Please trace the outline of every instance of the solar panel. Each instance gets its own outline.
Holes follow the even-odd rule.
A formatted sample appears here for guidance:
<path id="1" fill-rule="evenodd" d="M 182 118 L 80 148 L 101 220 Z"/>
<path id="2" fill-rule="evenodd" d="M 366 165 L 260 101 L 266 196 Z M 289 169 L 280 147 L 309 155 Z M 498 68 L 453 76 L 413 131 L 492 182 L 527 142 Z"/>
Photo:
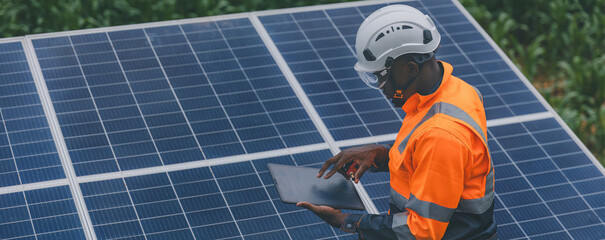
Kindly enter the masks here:
<path id="1" fill-rule="evenodd" d="M 79 176 L 164 165 L 264 151 L 323 142 L 322 138 L 285 79 L 248 19 L 232 19 L 220 21 L 156 27 L 38 39 L 32 40 L 56 112 L 76 171 Z"/>
<path id="2" fill-rule="evenodd" d="M 431 16 L 442 34 L 442 42 L 436 57 L 453 65 L 455 74 L 482 91 L 487 115 L 489 144 L 496 172 L 496 217 L 500 238 L 605 239 L 605 171 L 537 92 L 459 3 L 444 0 L 398 2 L 384 1 L 349 3 L 267 11 L 156 23 L 35 35 L 0 41 L 0 238 L 15 239 L 243 239 L 356 239 L 354 235 L 331 228 L 307 210 L 281 203 L 265 166 L 269 162 L 316 167 L 342 149 L 354 145 L 392 142 L 406 114 L 397 109 L 378 91 L 369 88 L 359 80 L 352 66 L 355 62 L 354 39 L 359 24 L 373 11 L 387 4 L 400 3 L 412 5 Z M 358 189 L 369 213 L 384 213 L 388 210 L 389 173 L 366 174 Z"/>
<path id="3" fill-rule="evenodd" d="M 317 151 L 235 163 L 125 178 L 82 183 L 81 186 L 98 238 L 104 239 L 113 238 L 138 238 L 157 239 L 166 237 L 184 239 L 238 239 L 242 237 L 249 239 L 353 239 L 353 235 L 335 230 L 306 210 L 281 202 L 266 165 L 270 163 L 318 167 L 322 164 L 322 160 L 333 155 L 329 150 Z"/>
<path id="4" fill-rule="evenodd" d="M 5 239 L 84 239 L 85 235 L 70 191 L 68 186 L 59 186 L 48 188 L 4 194 L 0 194 L 0 238 Z"/>
<path id="5" fill-rule="evenodd" d="M 65 178 L 62 166 L 49 127 L 30 69 L 21 41 L 12 41 L 10 42 L 0 43 L 0 187 L 38 182 Z"/>

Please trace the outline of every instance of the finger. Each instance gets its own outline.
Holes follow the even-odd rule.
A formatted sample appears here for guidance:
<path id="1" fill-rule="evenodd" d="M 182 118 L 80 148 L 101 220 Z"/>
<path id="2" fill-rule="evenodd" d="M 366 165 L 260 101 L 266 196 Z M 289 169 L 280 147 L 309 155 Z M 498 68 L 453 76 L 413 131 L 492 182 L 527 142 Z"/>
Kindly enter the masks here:
<path id="1" fill-rule="evenodd" d="M 302 207 L 311 211 L 315 213 L 316 211 L 317 206 L 316 208 L 316 206 L 310 203 L 306 202 L 298 202 L 295 206 Z"/>
<path id="2" fill-rule="evenodd" d="M 306 202 L 299 202 L 295 205 L 299 207 L 307 208 L 308 206 L 307 207 L 308 203 Z"/>
<path id="3" fill-rule="evenodd" d="M 370 168 L 369 165 L 365 164 L 362 164 L 358 170 L 356 171 L 355 176 L 355 183 L 358 183 L 365 172 Z"/>
<path id="4" fill-rule="evenodd" d="M 342 152 L 341 152 L 327 160 L 326 160 L 320 169 L 318 173 L 317 178 L 321 177 L 324 173 L 330 166 L 331 165 L 335 162 L 337 162 L 340 158 L 342 154 Z"/>
<path id="5" fill-rule="evenodd" d="M 345 162 L 341 159 L 340 161 L 333 165 L 332 169 L 326 174 L 324 178 L 327 179 L 331 177 L 337 172 L 342 169 L 342 166 L 347 162 Z"/>

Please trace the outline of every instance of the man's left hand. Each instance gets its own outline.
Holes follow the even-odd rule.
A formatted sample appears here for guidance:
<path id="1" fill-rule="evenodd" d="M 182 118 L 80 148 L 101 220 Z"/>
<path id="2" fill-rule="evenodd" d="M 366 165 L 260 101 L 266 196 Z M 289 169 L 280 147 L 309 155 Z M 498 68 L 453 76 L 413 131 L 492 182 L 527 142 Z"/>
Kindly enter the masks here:
<path id="1" fill-rule="evenodd" d="M 339 209 L 335 209 L 331 207 L 327 206 L 317 206 L 307 202 L 300 202 L 295 205 L 297 206 L 305 208 L 311 211 L 327 223 L 336 228 L 340 228 L 343 222 L 348 214 L 343 214 Z"/>

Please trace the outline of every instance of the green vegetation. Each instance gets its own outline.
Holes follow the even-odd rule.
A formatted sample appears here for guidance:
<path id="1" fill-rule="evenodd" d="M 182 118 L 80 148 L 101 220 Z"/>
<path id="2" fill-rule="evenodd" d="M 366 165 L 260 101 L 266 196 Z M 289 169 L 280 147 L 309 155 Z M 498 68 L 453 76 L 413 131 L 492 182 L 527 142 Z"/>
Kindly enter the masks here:
<path id="1" fill-rule="evenodd" d="M 605 0 L 496 0 L 490 1 L 460 0 L 467 9 L 540 92 L 603 165 L 605 165 L 605 45 Z"/>
<path id="2" fill-rule="evenodd" d="M 605 0 L 495 0 L 491 1 L 459 0 L 536 87 L 598 159 L 605 165 L 605 102 L 604 98 L 605 84 Z M 0 37 L 20 36 L 30 34 L 170 20 L 260 10 L 341 2 L 347 0 L 281 0 L 277 1 L 255 0 L 159 0 L 155 1 L 139 0 L 0 0 Z"/>
<path id="3" fill-rule="evenodd" d="M 153 1 L 147 0 L 18 0 L 0 0 L 0 37 L 20 36 L 30 34 L 92 28 L 179 19 L 261 10 L 312 5 L 340 2 L 344 2 L 347 0 L 278 0 L 274 1 L 258 0 L 160 0 Z"/>

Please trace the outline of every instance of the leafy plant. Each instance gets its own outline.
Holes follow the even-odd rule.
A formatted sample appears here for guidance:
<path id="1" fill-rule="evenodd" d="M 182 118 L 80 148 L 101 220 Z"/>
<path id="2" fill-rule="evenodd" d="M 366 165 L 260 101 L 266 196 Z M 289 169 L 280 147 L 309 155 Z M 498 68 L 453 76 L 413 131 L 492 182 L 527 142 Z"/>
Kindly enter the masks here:
<path id="1" fill-rule="evenodd" d="M 535 86 L 603 165 L 605 165 L 605 101 L 603 97 L 605 90 L 605 39 L 603 30 L 605 26 L 605 0 L 536 0 L 532 1 L 512 0 L 497 0 L 491 1 L 461 0 L 461 2 Z"/>

